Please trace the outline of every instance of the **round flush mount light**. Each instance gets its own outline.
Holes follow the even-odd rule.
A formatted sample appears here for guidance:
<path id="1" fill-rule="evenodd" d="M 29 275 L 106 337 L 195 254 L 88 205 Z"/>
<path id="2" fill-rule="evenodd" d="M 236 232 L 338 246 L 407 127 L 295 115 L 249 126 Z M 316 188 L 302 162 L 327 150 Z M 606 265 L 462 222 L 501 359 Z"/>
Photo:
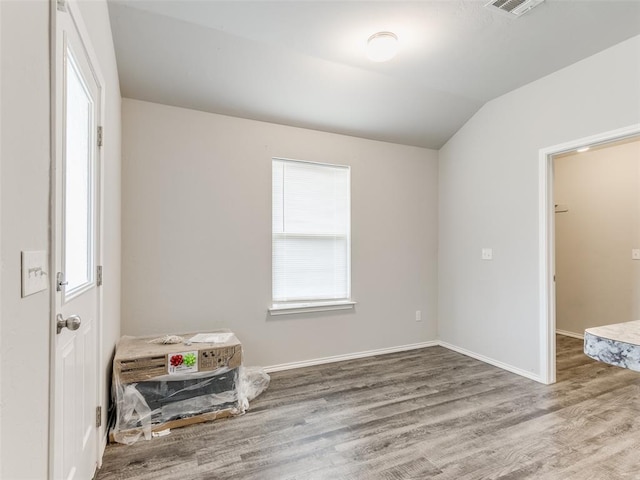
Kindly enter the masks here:
<path id="1" fill-rule="evenodd" d="M 379 32 L 370 36 L 367 43 L 367 56 L 371 61 L 378 62 L 384 62 L 390 60 L 397 54 L 398 44 L 398 38 L 393 32 Z"/>

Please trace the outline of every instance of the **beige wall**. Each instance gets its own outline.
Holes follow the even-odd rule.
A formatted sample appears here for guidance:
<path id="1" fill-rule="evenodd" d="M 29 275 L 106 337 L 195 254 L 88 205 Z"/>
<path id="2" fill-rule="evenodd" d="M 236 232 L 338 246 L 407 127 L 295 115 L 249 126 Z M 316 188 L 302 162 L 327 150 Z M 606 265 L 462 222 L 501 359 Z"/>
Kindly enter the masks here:
<path id="1" fill-rule="evenodd" d="M 2 0 L 0 6 L 0 97 L 3 105 L 0 114 L 0 216 L 1 250 L 0 273 L 1 293 L 0 316 L 2 320 L 0 344 L 0 363 L 2 370 L 0 397 L 0 479 L 46 479 L 48 470 L 50 336 L 52 322 L 50 316 L 50 289 L 21 299 L 20 274 L 20 251 L 25 250 L 49 250 L 50 134 L 50 85 L 49 70 L 50 36 L 50 2 L 45 0 L 17 1 Z M 92 2 L 81 7 L 106 83 L 106 123 L 108 144 L 105 148 L 105 233 L 104 260 L 107 273 L 104 294 L 104 320 L 103 371 L 106 370 L 106 359 L 119 333 L 119 301 L 120 147 L 119 143 L 120 121 L 119 105 L 120 97 L 105 1 Z"/>
<path id="2" fill-rule="evenodd" d="M 126 99 L 123 102 L 123 333 L 137 335 L 209 330 L 221 327 L 231 327 L 242 340 L 249 364 L 272 365 L 422 342 L 436 338 L 437 152 L 429 150 L 229 117 Z M 352 293 L 358 304 L 353 312 L 330 312 L 272 317 L 266 312 L 271 303 L 271 160 L 273 156 L 350 165 L 352 185 Z M 415 310 L 422 310 L 422 323 L 415 322 Z"/>
<path id="3" fill-rule="evenodd" d="M 505 364 L 541 379 L 540 235 L 539 152 L 544 148 L 640 123 L 640 35 L 487 103 L 439 152 L 439 334 L 443 341 Z M 492 246 L 495 258 L 491 261 L 481 261 L 481 250 Z"/>
<path id="4" fill-rule="evenodd" d="M 640 260 L 631 260 L 631 248 L 640 248 L 640 139 L 632 142 L 554 158 L 554 203 L 568 206 L 568 212 L 555 214 L 556 276 L 556 323 L 559 330 L 580 334 L 588 327 L 640 319 Z"/>

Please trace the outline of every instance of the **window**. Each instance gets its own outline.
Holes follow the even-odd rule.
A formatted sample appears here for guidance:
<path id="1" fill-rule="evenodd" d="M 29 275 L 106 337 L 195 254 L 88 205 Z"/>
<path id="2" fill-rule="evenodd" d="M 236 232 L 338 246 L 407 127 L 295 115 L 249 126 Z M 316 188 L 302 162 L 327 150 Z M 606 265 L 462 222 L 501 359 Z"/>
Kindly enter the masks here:
<path id="1" fill-rule="evenodd" d="M 330 308 L 351 308 L 353 304 L 350 300 L 350 167 L 280 159 L 273 159 L 272 170 L 272 283 L 273 307 L 270 312 L 295 308 L 306 308 L 323 305 Z"/>
<path id="2" fill-rule="evenodd" d="M 94 94 L 90 89 L 71 49 L 67 49 L 65 67 L 65 123 L 64 190 L 64 222 L 63 241 L 64 273 L 67 284 L 64 290 L 65 300 L 88 288 L 93 284 L 95 267 L 94 263 L 95 241 L 94 235 L 95 181 L 95 139 L 93 135 L 96 128 L 94 120 L 95 115 Z"/>

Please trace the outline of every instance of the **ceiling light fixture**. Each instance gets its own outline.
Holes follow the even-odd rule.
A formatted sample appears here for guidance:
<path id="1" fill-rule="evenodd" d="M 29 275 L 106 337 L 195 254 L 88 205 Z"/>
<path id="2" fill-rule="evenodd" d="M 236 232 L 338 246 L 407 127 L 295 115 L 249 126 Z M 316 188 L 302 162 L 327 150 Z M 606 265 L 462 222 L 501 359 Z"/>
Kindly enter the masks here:
<path id="1" fill-rule="evenodd" d="M 579 153 L 582 153 L 587 151 L 591 148 L 587 146 L 586 147 L 582 147 L 577 149 L 576 151 Z"/>
<path id="2" fill-rule="evenodd" d="M 371 61 L 378 62 L 384 62 L 390 60 L 397 54 L 398 44 L 398 38 L 393 32 L 379 32 L 370 36 L 367 43 L 367 56 Z"/>

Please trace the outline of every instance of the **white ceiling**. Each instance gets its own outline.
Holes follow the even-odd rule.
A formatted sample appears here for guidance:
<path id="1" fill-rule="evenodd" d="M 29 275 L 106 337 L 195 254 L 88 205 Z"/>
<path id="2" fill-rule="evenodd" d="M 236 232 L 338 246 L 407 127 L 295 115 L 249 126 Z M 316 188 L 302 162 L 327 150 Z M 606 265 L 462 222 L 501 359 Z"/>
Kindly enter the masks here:
<path id="1" fill-rule="evenodd" d="M 511 18 L 483 7 L 485 1 L 467 0 L 402 2 L 324 1 L 234 1 L 108 0 L 122 93 L 125 97 L 223 114 L 430 148 L 440 148 L 485 102 L 640 33 L 640 1 L 548 0 L 521 18 Z M 373 32 L 391 30 L 400 38 L 399 56 L 386 63 L 371 63 L 363 54 L 367 39 Z"/>

